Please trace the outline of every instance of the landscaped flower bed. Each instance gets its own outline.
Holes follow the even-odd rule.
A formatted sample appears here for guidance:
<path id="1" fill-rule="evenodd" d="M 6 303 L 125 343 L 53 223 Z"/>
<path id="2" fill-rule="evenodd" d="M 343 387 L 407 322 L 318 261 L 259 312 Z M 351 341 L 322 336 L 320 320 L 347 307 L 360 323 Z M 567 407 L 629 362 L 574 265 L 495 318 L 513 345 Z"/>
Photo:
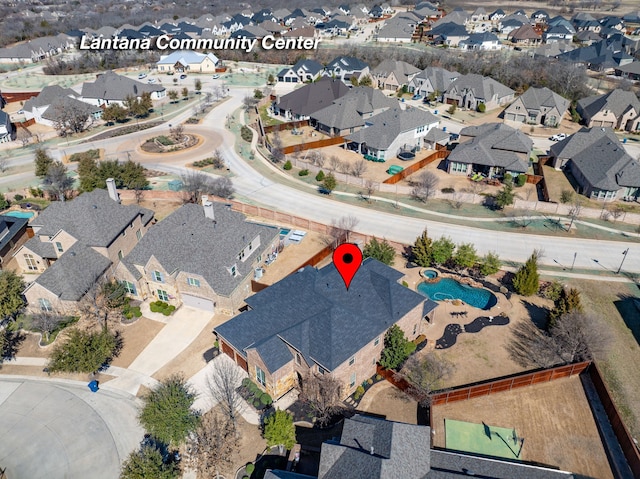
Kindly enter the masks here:
<path id="1" fill-rule="evenodd" d="M 249 378 L 245 378 L 238 390 L 241 396 L 251 405 L 258 410 L 264 409 L 270 406 L 273 401 L 271 397 L 268 393 L 264 392 L 253 382 Z"/>
<path id="2" fill-rule="evenodd" d="M 150 304 L 150 308 L 151 312 L 157 313 L 161 313 L 166 316 L 170 315 L 175 311 L 176 307 L 167 303 L 163 301 L 158 300 Z"/>

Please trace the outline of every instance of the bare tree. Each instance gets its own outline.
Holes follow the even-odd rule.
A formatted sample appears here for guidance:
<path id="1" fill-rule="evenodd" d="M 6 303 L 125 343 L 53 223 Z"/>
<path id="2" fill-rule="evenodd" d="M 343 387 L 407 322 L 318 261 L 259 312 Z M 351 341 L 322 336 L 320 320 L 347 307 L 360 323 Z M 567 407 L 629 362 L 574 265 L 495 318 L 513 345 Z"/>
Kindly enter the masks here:
<path id="1" fill-rule="evenodd" d="M 226 167 L 226 164 L 221 150 L 219 149 L 215 149 L 212 157 L 213 161 L 213 162 L 212 166 L 217 169 L 222 169 Z"/>
<path id="2" fill-rule="evenodd" d="M 355 176 L 359 178 L 360 177 L 367 171 L 368 166 L 366 160 L 362 159 L 358 159 L 353 164 L 351 169 L 351 173 Z"/>
<path id="3" fill-rule="evenodd" d="M 314 150 L 310 152 L 308 156 L 311 162 L 315 165 L 321 168 L 322 168 L 325 163 L 325 156 L 322 152 L 315 150 Z"/>
<path id="4" fill-rule="evenodd" d="M 31 316 L 31 324 L 33 328 L 41 333 L 42 337 L 45 342 L 49 342 L 49 335 L 55 330 L 56 326 L 64 320 L 64 317 L 52 311 L 41 311 Z"/>
<path id="5" fill-rule="evenodd" d="M 329 168 L 334 171 L 337 171 L 342 163 L 340 159 L 337 155 L 331 155 L 328 161 Z"/>
<path id="6" fill-rule="evenodd" d="M 529 208 L 525 208 L 520 210 L 515 210 L 511 215 L 512 221 L 515 225 L 525 229 L 534 221 L 535 217 Z"/>
<path id="7" fill-rule="evenodd" d="M 78 101 L 72 101 L 68 102 L 61 102 L 53 106 L 52 108 L 55 119 L 53 122 L 58 134 L 63 137 L 84 131 L 93 123 L 93 117 L 88 113 L 87 106 Z"/>
<path id="8" fill-rule="evenodd" d="M 328 424 L 332 417 L 345 411 L 346 407 L 342 400 L 342 387 L 340 381 L 332 377 L 328 372 L 324 374 L 315 374 L 310 369 L 302 379 L 300 386 L 300 399 L 308 403 L 311 408 L 316 419 L 317 424 L 322 427 Z"/>
<path id="9" fill-rule="evenodd" d="M 85 294 L 78 304 L 78 309 L 84 319 L 100 324 L 106 330 L 110 324 L 121 319 L 121 307 L 128 301 L 126 297 L 126 291 L 120 283 L 107 281 L 99 278 L 96 282 Z M 96 278 L 103 273 L 93 266 Z M 93 268 L 90 264 L 86 268 Z"/>
<path id="10" fill-rule="evenodd" d="M 44 189 L 53 197 L 64 202 L 73 187 L 73 179 L 67 175 L 67 169 L 63 163 L 57 161 L 48 166 L 46 175 L 43 180 Z"/>
<path id="11" fill-rule="evenodd" d="M 283 143 L 281 138 L 279 132 L 275 131 L 271 139 L 271 159 L 273 163 L 281 163 L 285 158 L 285 154 L 283 148 Z"/>
<path id="12" fill-rule="evenodd" d="M 182 198 L 184 203 L 200 203 L 201 197 L 202 195 L 207 193 L 210 188 L 211 177 L 202 172 L 189 170 L 189 171 L 181 175 L 182 187 Z"/>
<path id="13" fill-rule="evenodd" d="M 376 189 L 376 185 L 374 181 L 369 179 L 365 181 L 365 186 L 364 184 L 366 199 L 368 203 L 371 203 L 371 197 L 375 191 Z"/>
<path id="14" fill-rule="evenodd" d="M 617 204 L 612 207 L 609 208 L 610 213 L 611 215 L 614 219 L 614 223 L 621 217 L 626 213 L 627 209 L 625 206 L 620 204 Z"/>
<path id="15" fill-rule="evenodd" d="M 462 208 L 463 204 L 461 193 L 455 192 L 452 194 L 451 200 L 450 198 L 449 203 L 454 209 L 458 210 Z"/>
<path id="16" fill-rule="evenodd" d="M 332 221 L 329 230 L 328 235 L 325 239 L 325 243 L 335 248 L 341 244 L 349 242 L 351 232 L 352 232 L 359 222 L 358 218 L 352 215 L 348 215 Z"/>
<path id="17" fill-rule="evenodd" d="M 258 100 L 252 96 L 247 94 L 243 99 L 243 105 L 246 111 L 248 111 L 258 103 Z"/>
<path id="18" fill-rule="evenodd" d="M 218 197 L 227 199 L 231 197 L 235 190 L 233 186 L 232 181 L 227 177 L 220 177 L 210 182 L 209 193 Z"/>
<path id="19" fill-rule="evenodd" d="M 411 193 L 412 197 L 418 200 L 425 202 L 434 195 L 436 189 L 439 182 L 439 180 L 433 172 L 425 171 L 418 175 L 416 179 L 412 182 L 414 186 Z"/>
<path id="20" fill-rule="evenodd" d="M 172 138 L 176 141 L 182 141 L 184 138 L 184 125 L 180 124 L 178 124 L 170 128 L 170 134 Z"/>
<path id="21" fill-rule="evenodd" d="M 218 478 L 222 467 L 232 467 L 239 440 L 238 430 L 232 421 L 213 410 L 203 416 L 199 428 L 187 439 L 188 464 L 197 471 L 198 479 Z"/>
<path id="22" fill-rule="evenodd" d="M 583 207 L 581 198 L 576 195 L 572 204 L 569 210 L 569 214 L 571 221 L 567 231 L 571 231 L 574 222 L 580 215 Z"/>
<path id="23" fill-rule="evenodd" d="M 436 390 L 442 387 L 443 380 L 451 375 L 454 368 L 453 364 L 438 356 L 434 352 L 430 352 L 423 356 L 414 355 L 409 358 L 398 375 L 405 379 L 411 385 L 408 393 L 418 400 L 422 406 L 429 404 L 431 393 Z"/>
<path id="24" fill-rule="evenodd" d="M 238 415 L 242 412 L 243 408 L 244 402 L 237 390 L 241 383 L 244 376 L 238 366 L 230 359 L 226 355 L 221 355 L 213 360 L 214 362 L 210 375 L 206 378 L 207 384 L 207 389 L 212 398 L 219 406 L 225 416 L 232 422 L 235 427 Z"/>

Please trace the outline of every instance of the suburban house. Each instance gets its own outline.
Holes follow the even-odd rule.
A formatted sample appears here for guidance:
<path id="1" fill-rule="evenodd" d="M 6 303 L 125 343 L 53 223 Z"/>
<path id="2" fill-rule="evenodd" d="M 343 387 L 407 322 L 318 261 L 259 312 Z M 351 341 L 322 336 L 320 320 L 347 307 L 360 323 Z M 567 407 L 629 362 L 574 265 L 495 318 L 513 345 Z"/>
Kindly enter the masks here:
<path id="1" fill-rule="evenodd" d="M 51 57 L 71 49 L 75 48 L 75 39 L 63 33 L 53 36 L 48 36 L 36 38 L 8 47 L 0 49 L 0 63 L 35 63 Z"/>
<path id="2" fill-rule="evenodd" d="M 431 93 L 435 93 L 437 99 L 442 99 L 442 95 L 449 87 L 454 80 L 460 76 L 459 73 L 449 71 L 443 68 L 430 66 L 418 74 L 408 84 L 409 92 L 419 94 L 427 98 Z"/>
<path id="3" fill-rule="evenodd" d="M 324 75 L 332 78 L 339 79 L 345 82 L 350 82 L 351 78 L 356 78 L 359 82 L 364 77 L 369 75 L 370 69 L 366 63 L 354 57 L 345 56 L 341 56 L 336 58 L 328 64 L 326 65 Z"/>
<path id="4" fill-rule="evenodd" d="M 615 89 L 608 93 L 600 95 L 595 95 L 578 100 L 576 110 L 581 116 L 586 127 L 605 127 L 628 131 L 632 132 L 640 130 L 640 102 L 634 92 Z"/>
<path id="5" fill-rule="evenodd" d="M 458 45 L 461 50 L 475 50 L 490 51 L 502 49 L 502 45 L 496 34 L 489 32 L 484 32 L 482 33 L 472 33 L 466 39 L 460 40 Z"/>
<path id="6" fill-rule="evenodd" d="M 324 442 L 321 446 L 318 476 L 313 476 L 278 470 L 267 470 L 264 479 L 452 479 L 473 476 L 496 479 L 573 479 L 573 473 L 529 463 L 504 460 L 496 457 L 483 456 L 445 449 L 431 449 L 431 443 L 434 432 L 429 426 L 401 423 L 361 414 L 357 414 L 352 417 L 344 419 L 340 436 Z"/>
<path id="7" fill-rule="evenodd" d="M 9 114 L 5 113 L 4 111 L 0 110 L 0 143 L 12 141 L 15 132 L 15 128 L 10 118 Z"/>
<path id="8" fill-rule="evenodd" d="M 137 299 L 158 299 L 177 306 L 183 305 L 211 312 L 221 312 L 231 314 L 242 306 L 245 297 L 250 294 L 250 283 L 256 269 L 262 266 L 269 255 L 277 254 L 279 243 L 279 234 L 276 228 L 246 221 L 245 216 L 220 203 L 213 203 L 204 195 L 202 205 L 186 204 L 149 229 L 147 233 L 116 268 L 115 278 L 124 283 L 130 296 Z"/>
<path id="9" fill-rule="evenodd" d="M 542 36 L 545 42 L 548 43 L 560 41 L 571 41 L 575 32 L 571 31 L 566 25 L 558 25 L 550 27 L 544 32 Z"/>
<path id="10" fill-rule="evenodd" d="M 324 77 L 313 83 L 307 84 L 281 97 L 276 97 L 272 107 L 274 114 L 282 117 L 286 120 L 301 120 L 308 119 L 313 113 L 330 105 L 337 99 L 347 94 L 350 90 L 341 80 L 333 80 L 327 77 Z"/>
<path id="11" fill-rule="evenodd" d="M 347 397 L 364 381 L 376 374 L 376 365 L 384 345 L 384 335 L 392 325 L 397 324 L 411 341 L 421 334 L 427 316 L 436 308 L 438 304 L 397 282 L 404 276 L 400 272 L 372 258 L 364 260 L 347 290 L 333 263 L 322 268 L 306 267 L 246 299 L 249 309 L 214 329 L 222 352 L 228 355 L 240 366 L 248 372 L 250 377 L 275 399 L 279 398 L 302 382 L 310 374 L 329 374 L 343 385 L 341 395 Z"/>
<path id="12" fill-rule="evenodd" d="M 82 87 L 81 96 L 83 101 L 99 106 L 105 105 L 116 104 L 123 105 L 126 98 L 132 96 L 139 99 L 144 92 L 150 93 L 152 100 L 157 100 L 166 96 L 166 90 L 163 86 L 159 85 L 143 83 L 132 79 L 125 76 L 119 75 L 112 71 L 108 71 L 104 73 L 98 74 L 94 82 L 85 82 Z"/>
<path id="13" fill-rule="evenodd" d="M 330 105 L 317 111 L 310 115 L 310 124 L 319 131 L 331 136 L 342 136 L 356 131 L 365 125 L 366 120 L 390 108 L 397 107 L 399 103 L 396 98 L 389 98 L 379 90 L 368 87 L 357 87 L 352 89 L 345 95 L 337 99 Z"/>
<path id="14" fill-rule="evenodd" d="M 405 13 L 397 15 L 385 23 L 376 34 L 377 42 L 411 43 L 417 25 L 419 21 L 415 15 L 411 12 L 405 12 Z"/>
<path id="15" fill-rule="evenodd" d="M 447 22 L 438 25 L 434 25 L 430 31 L 426 32 L 427 37 L 435 44 L 440 45 L 446 45 L 450 47 L 457 47 L 460 42 L 469 38 L 469 34 L 463 25 L 453 22 Z M 444 21 L 448 16 L 440 20 L 440 21 Z"/>
<path id="16" fill-rule="evenodd" d="M 568 169 L 579 184 L 579 192 L 592 199 L 610 201 L 617 199 L 636 200 L 640 197 L 640 165 L 637 160 L 628 155 L 614 132 L 611 128 L 594 127 L 595 128 L 584 128 L 565 139 L 552 145 L 550 149 L 550 155 L 553 167 L 557 169 Z"/>
<path id="17" fill-rule="evenodd" d="M 510 105 L 504 111 L 504 120 L 518 122 L 533 125 L 542 125 L 550 127 L 558 127 L 571 102 L 546 87 L 540 88 L 530 87 Z"/>
<path id="18" fill-rule="evenodd" d="M 502 106 L 514 100 L 515 91 L 491 78 L 476 74 L 468 74 L 460 76 L 450 84 L 443 97 L 444 103 L 451 104 L 456 104 L 462 108 L 476 110 L 481 102 L 489 110 Z"/>
<path id="19" fill-rule="evenodd" d="M 507 37 L 508 40 L 515 44 L 534 45 L 540 43 L 542 38 L 540 34 L 534 29 L 532 25 L 528 24 L 525 24 L 520 27 L 510 32 Z"/>
<path id="20" fill-rule="evenodd" d="M 52 127 L 60 120 L 65 111 L 72 111 L 85 114 L 90 118 L 97 119 L 101 117 L 102 113 L 102 109 L 98 106 L 79 100 L 80 95 L 72 89 L 68 88 L 63 88 L 57 85 L 51 85 L 43 88 L 41 92 L 36 96 L 31 98 L 24 103 L 23 108 L 26 121 L 32 119 L 37 123 Z"/>
<path id="21" fill-rule="evenodd" d="M 365 126 L 356 132 L 344 137 L 350 143 L 349 147 L 368 157 L 383 160 L 392 158 L 401 152 L 414 152 L 424 147 L 424 139 L 430 130 L 438 126 L 440 120 L 431 113 L 419 108 L 409 108 L 402 110 L 399 105 L 381 113 L 365 121 Z"/>
<path id="22" fill-rule="evenodd" d="M 287 83 L 310 82 L 316 80 L 321 74 L 325 66 L 314 60 L 310 59 L 301 59 L 296 64 L 289 68 L 285 68 L 278 73 L 277 78 L 278 81 Z"/>
<path id="23" fill-rule="evenodd" d="M 27 231 L 28 222 L 28 218 L 22 218 L 6 215 L 0 215 L 0 269 L 5 269 L 8 263 L 12 258 L 15 253 L 29 238 Z"/>
<path id="24" fill-rule="evenodd" d="M 460 142 L 453 150 L 447 159 L 447 172 L 456 175 L 470 175 L 474 173 L 480 173 L 489 178 L 501 178 L 508 173 L 514 176 L 527 172 L 533 147 L 533 142 L 528 136 L 518 130 L 501 123 L 489 123 L 482 125 L 463 128 L 460 132 Z"/>
<path id="25" fill-rule="evenodd" d="M 113 179 L 107 180 L 109 191 L 99 189 L 82 194 L 70 201 L 54 202 L 31 221 L 30 227 L 35 235 L 16 251 L 15 257 L 21 270 L 25 273 L 42 273 L 24 291 L 29 310 L 72 312 L 76 310 L 78 301 L 104 276 L 112 276 L 111 268 L 129 253 L 145 234 L 154 217 L 153 211 L 134 205 L 121 206 Z"/>
<path id="26" fill-rule="evenodd" d="M 421 70 L 404 61 L 388 60 L 384 60 L 375 68 L 371 72 L 377 87 L 383 90 L 388 90 L 395 91 L 409 83 Z"/>
<path id="27" fill-rule="evenodd" d="M 213 53 L 203 53 L 192 51 L 186 51 L 175 51 L 168 55 L 163 55 L 156 65 L 159 72 L 164 72 L 211 73 L 215 73 L 219 60 Z"/>

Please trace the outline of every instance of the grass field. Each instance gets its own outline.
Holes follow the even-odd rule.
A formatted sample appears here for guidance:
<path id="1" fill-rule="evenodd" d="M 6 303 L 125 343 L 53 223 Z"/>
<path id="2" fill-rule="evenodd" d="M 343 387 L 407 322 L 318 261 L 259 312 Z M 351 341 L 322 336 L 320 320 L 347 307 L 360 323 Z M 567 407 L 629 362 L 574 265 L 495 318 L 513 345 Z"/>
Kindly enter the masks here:
<path id="1" fill-rule="evenodd" d="M 515 429 L 510 429 L 487 425 L 483 423 L 475 423 L 450 419 L 445 419 L 445 437 L 446 447 L 449 449 L 511 459 L 519 459 L 524 440 L 519 438 Z"/>

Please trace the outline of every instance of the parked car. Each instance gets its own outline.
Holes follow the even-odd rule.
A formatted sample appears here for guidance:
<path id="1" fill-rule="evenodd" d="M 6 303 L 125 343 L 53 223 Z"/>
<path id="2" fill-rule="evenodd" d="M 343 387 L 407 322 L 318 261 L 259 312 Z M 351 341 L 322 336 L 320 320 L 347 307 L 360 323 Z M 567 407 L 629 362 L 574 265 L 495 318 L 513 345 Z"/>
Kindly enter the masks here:
<path id="1" fill-rule="evenodd" d="M 422 95 L 416 93 L 416 94 L 413 95 L 412 100 L 419 100 L 423 98 Z"/>
<path id="2" fill-rule="evenodd" d="M 568 135 L 564 133 L 559 133 L 554 135 L 549 138 L 552 141 L 560 141 L 566 139 Z"/>
<path id="3" fill-rule="evenodd" d="M 174 75 L 175 72 L 173 71 L 169 71 L 168 70 L 167 75 Z"/>
<path id="4" fill-rule="evenodd" d="M 219 74 L 215 74 L 211 77 L 214 79 L 219 79 L 220 77 L 220 75 Z"/>
<path id="5" fill-rule="evenodd" d="M 187 75 L 185 74 L 181 74 L 180 77 L 181 80 L 183 80 L 187 78 Z"/>
<path id="6" fill-rule="evenodd" d="M 138 75 L 138 79 L 142 79 L 146 78 L 147 75 L 145 73 L 141 73 Z"/>
<path id="7" fill-rule="evenodd" d="M 149 78 L 148 81 L 149 84 L 153 84 L 156 83 L 156 79 L 154 78 Z"/>
<path id="8" fill-rule="evenodd" d="M 456 133 L 451 133 L 450 136 L 450 141 L 455 141 L 459 140 L 459 137 L 460 135 Z"/>

